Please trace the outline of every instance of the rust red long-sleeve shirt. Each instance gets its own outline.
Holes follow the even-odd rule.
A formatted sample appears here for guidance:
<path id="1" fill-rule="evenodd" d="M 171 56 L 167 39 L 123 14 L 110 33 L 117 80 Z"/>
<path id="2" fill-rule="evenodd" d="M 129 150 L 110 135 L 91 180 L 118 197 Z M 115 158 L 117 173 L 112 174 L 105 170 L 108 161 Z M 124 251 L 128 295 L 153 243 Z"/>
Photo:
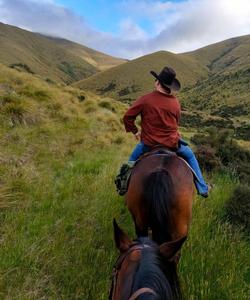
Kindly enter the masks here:
<path id="1" fill-rule="evenodd" d="M 141 115 L 141 139 L 146 145 L 150 146 L 159 145 L 163 145 L 170 148 L 177 148 L 178 142 L 180 138 L 180 135 L 178 131 L 178 126 L 180 118 L 180 110 L 181 112 L 180 104 L 178 100 L 175 96 L 162 93 L 157 91 L 154 91 L 137 99 L 128 110 L 125 115 L 123 119 L 126 131 L 136 134 L 138 130 L 135 124 L 135 120 L 138 115 Z"/>

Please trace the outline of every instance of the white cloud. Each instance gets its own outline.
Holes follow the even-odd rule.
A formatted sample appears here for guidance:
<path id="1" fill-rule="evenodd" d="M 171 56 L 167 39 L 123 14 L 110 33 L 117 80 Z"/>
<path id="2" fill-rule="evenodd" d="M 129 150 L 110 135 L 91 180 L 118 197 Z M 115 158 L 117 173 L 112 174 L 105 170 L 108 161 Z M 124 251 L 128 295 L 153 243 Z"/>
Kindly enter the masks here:
<path id="1" fill-rule="evenodd" d="M 125 14 L 124 18 L 118 25 L 120 30 L 118 35 L 98 31 L 87 24 L 84 18 L 77 15 L 70 10 L 57 4 L 55 0 L 0 0 L 0 21 L 34 31 L 66 38 L 83 44 L 109 54 L 127 58 L 133 58 L 148 53 L 159 50 L 167 50 L 175 52 L 185 52 L 212 43 L 232 37 L 250 33 L 250 0 L 189 0 L 180 2 L 152 0 L 122 1 L 120 8 Z M 141 21 L 148 22 L 152 30 L 148 33 L 139 25 Z"/>
<path id="2" fill-rule="evenodd" d="M 128 18 L 123 20 L 120 23 L 120 31 L 119 35 L 124 38 L 130 40 L 134 40 L 143 39 L 143 40 L 147 39 L 147 33 L 139 26 L 130 19 Z"/>

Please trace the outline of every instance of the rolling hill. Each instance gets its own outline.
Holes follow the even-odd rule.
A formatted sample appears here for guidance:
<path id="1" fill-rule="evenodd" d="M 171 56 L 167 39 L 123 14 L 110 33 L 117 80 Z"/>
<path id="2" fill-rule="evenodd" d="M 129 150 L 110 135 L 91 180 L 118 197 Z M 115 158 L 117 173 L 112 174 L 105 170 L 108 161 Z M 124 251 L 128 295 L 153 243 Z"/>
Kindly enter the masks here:
<path id="1" fill-rule="evenodd" d="M 81 58 L 98 69 L 98 70 L 103 71 L 121 64 L 125 62 L 126 62 L 126 60 L 110 56 L 105 54 L 74 42 L 64 39 L 59 38 L 47 37 L 48 38 L 54 41 L 59 45 L 67 50 L 71 53 Z"/>
<path id="2" fill-rule="evenodd" d="M 109 56 L 83 46 L 76 44 L 72 42 L 55 38 L 51 38 L 40 34 L 31 32 L 12 26 L 0 23 L 0 63 L 1 63 L 19 70 L 38 75 L 49 81 L 62 82 L 69 84 L 87 77 L 96 73 L 103 69 L 122 63 L 124 61 Z"/>
<path id="3" fill-rule="evenodd" d="M 235 107 L 242 107 L 242 115 L 249 113 L 249 100 L 250 82 L 249 78 L 250 74 L 250 55 L 249 51 L 250 47 L 250 35 L 236 38 L 235 38 L 216 44 L 185 54 L 184 55 L 198 60 L 209 69 L 209 75 L 205 80 L 200 80 L 194 85 L 183 90 L 181 94 L 185 100 L 186 105 L 192 108 L 205 109 L 215 114 L 219 107 L 223 107 L 224 112 L 227 106 L 229 110 Z M 239 116 L 239 111 L 237 113 Z"/>
<path id="4" fill-rule="evenodd" d="M 174 54 L 170 52 L 160 51 L 155 53 L 141 57 L 92 76 L 75 84 L 76 87 L 90 90 L 102 95 L 107 95 L 123 102 L 130 102 L 136 98 L 139 95 L 152 89 L 153 81 L 153 76 L 149 73 L 151 69 L 159 72 L 164 65 L 170 65 L 175 69 L 180 79 L 184 86 L 188 86 L 193 84 L 202 78 L 207 78 L 208 70 L 206 67 L 199 63 L 199 61 L 192 57 L 188 57 L 181 55 Z"/>
<path id="5" fill-rule="evenodd" d="M 175 69 L 178 77 L 182 83 L 182 89 L 179 95 L 183 108 L 190 112 L 184 112 L 182 120 L 185 127 L 187 125 L 193 127 L 214 126 L 234 129 L 236 132 L 236 136 L 249 140 L 250 91 L 250 56 L 249 52 L 250 46 L 250 35 L 231 39 L 202 48 L 188 53 L 178 54 L 162 51 L 141 57 L 92 76 L 73 85 L 82 89 L 90 90 L 98 94 L 112 97 L 120 101 L 130 103 L 139 96 L 153 89 L 153 79 L 149 72 L 151 69 L 159 72 L 164 65 L 169 65 Z M 199 113 L 203 110 L 204 114 Z"/>
<path id="6" fill-rule="evenodd" d="M 183 89 L 181 95 L 186 106 L 194 106 L 200 108 L 210 108 L 207 93 L 209 89 L 213 95 L 224 95 L 223 102 L 215 98 L 211 103 L 215 107 L 222 105 L 233 104 L 239 104 L 239 100 L 247 101 L 249 93 L 249 80 L 250 56 L 249 52 L 250 46 L 250 35 L 245 36 L 231 39 L 202 48 L 195 51 L 181 54 L 175 54 L 168 52 L 162 51 L 141 57 L 111 69 L 94 75 L 75 84 L 75 86 L 85 89 L 89 89 L 103 95 L 109 95 L 121 101 L 129 102 L 141 94 L 151 90 L 152 88 L 152 78 L 148 71 L 153 70 L 160 71 L 164 65 L 168 65 L 174 68 L 182 84 Z M 197 97 L 206 99 L 203 101 L 197 100 L 194 102 L 192 98 L 198 99 Z M 223 87 L 223 91 L 219 90 Z"/>

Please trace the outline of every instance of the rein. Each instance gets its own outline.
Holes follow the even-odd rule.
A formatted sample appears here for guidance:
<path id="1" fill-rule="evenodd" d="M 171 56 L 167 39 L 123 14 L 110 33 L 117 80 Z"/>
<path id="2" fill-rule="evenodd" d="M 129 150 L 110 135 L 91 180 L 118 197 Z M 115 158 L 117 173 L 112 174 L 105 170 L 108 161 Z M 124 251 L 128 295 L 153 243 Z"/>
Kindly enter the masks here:
<path id="1" fill-rule="evenodd" d="M 150 293 L 156 296 L 157 295 L 154 291 L 153 289 L 149 288 L 141 288 L 139 289 L 135 292 L 133 294 L 128 300 L 134 300 L 136 299 L 141 295 L 145 293 Z"/>
<path id="2" fill-rule="evenodd" d="M 150 248 L 152 247 L 146 244 L 135 244 L 131 246 L 126 252 L 119 256 L 113 270 L 112 281 L 112 286 L 111 286 L 109 299 L 112 300 L 115 294 L 116 288 L 117 279 L 118 273 L 121 268 L 122 264 L 127 256 L 131 253 L 135 251 L 142 250 L 146 248 Z M 141 288 L 136 291 L 130 296 L 128 300 L 135 300 L 141 295 L 145 293 L 150 293 L 156 295 L 155 291 L 150 288 L 144 287 L 145 288 Z"/>

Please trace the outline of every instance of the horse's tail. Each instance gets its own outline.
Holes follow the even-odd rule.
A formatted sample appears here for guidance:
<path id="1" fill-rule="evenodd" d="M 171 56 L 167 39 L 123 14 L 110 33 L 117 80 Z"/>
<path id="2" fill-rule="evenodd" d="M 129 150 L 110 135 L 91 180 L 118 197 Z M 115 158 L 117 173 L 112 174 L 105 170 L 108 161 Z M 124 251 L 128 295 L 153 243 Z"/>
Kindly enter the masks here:
<path id="1" fill-rule="evenodd" d="M 173 185 L 172 178 L 169 172 L 165 168 L 157 171 L 153 172 L 145 179 L 144 186 L 144 198 L 146 201 L 148 209 L 149 224 L 152 230 L 153 238 L 159 244 L 166 241 L 169 238 L 167 229 L 170 227 L 170 209 L 172 205 L 173 199 Z"/>

